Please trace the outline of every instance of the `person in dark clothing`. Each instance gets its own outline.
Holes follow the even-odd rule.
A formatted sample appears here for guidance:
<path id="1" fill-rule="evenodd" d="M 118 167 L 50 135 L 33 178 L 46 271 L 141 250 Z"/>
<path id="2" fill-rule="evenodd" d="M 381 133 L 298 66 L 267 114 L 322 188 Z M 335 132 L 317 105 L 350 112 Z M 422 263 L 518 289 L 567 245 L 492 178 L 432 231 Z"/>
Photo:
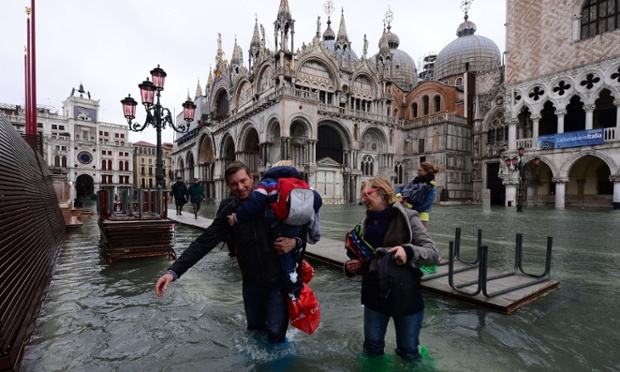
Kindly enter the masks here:
<path id="1" fill-rule="evenodd" d="M 187 190 L 186 195 L 192 204 L 195 217 L 197 219 L 198 212 L 200 209 L 202 200 L 205 200 L 206 196 L 205 192 L 202 186 L 201 186 L 197 177 L 194 178 L 194 183 L 190 185 Z"/>
<path id="2" fill-rule="evenodd" d="M 284 343 L 289 321 L 287 295 L 283 288 L 283 274 L 277 254 L 285 254 L 298 246 L 298 239 L 279 236 L 275 241 L 271 240 L 270 229 L 263 216 L 250 220 L 243 224 L 232 226 L 228 224 L 227 216 L 235 211 L 248 197 L 253 190 L 253 176 L 242 162 L 235 161 L 226 168 L 225 177 L 228 186 L 232 192 L 232 196 L 222 201 L 220 211 L 211 224 L 183 253 L 169 268 L 166 274 L 160 277 L 155 286 L 155 293 L 160 297 L 173 281 L 178 279 L 188 270 L 221 242 L 227 241 L 234 246 L 237 261 L 242 274 L 243 297 L 248 331 L 266 331 L 270 343 Z"/>
<path id="3" fill-rule="evenodd" d="M 228 220 L 231 226 L 241 223 L 261 215 L 265 215 L 268 222 L 272 227 L 272 232 L 274 239 L 279 236 L 291 237 L 293 238 L 301 236 L 307 224 L 301 225 L 293 225 L 280 221 L 270 206 L 270 204 L 275 203 L 279 199 L 278 186 L 278 180 L 284 178 L 292 178 L 301 179 L 301 176 L 290 160 L 283 160 L 276 163 L 273 168 L 269 169 L 265 174 L 264 178 L 260 180 L 258 185 L 250 195 L 245 203 L 238 208 L 236 212 L 228 216 Z M 288 279 L 286 289 L 293 299 L 297 298 L 301 289 L 301 281 L 297 272 L 297 264 L 299 257 L 299 250 L 295 249 L 284 255 L 279 256 L 283 271 Z M 322 205 L 322 200 L 319 193 L 312 189 L 314 195 L 313 206 L 315 215 L 319 210 Z"/>
<path id="4" fill-rule="evenodd" d="M 182 209 L 183 205 L 187 203 L 186 195 L 187 191 L 187 187 L 183 180 L 181 176 L 178 176 L 176 182 L 172 185 L 171 190 L 171 195 L 175 198 L 176 212 L 177 215 L 182 215 Z"/>

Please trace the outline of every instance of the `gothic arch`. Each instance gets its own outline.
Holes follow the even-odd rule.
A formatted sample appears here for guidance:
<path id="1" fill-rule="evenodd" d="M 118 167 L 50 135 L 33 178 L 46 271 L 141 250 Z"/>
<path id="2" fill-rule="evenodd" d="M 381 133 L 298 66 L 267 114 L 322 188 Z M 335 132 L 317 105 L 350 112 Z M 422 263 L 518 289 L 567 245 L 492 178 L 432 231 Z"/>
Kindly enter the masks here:
<path id="1" fill-rule="evenodd" d="M 604 153 L 596 150 L 585 150 L 575 154 L 568 159 L 561 167 L 559 173 L 560 177 L 568 177 L 570 170 L 575 163 L 579 160 L 588 155 L 596 157 L 600 159 L 607 164 L 610 170 L 611 174 L 618 174 L 618 166 L 613 159 Z"/>
<path id="2" fill-rule="evenodd" d="M 308 64 L 315 63 L 324 68 L 328 74 L 331 85 L 327 87 L 327 90 L 332 92 L 338 90 L 340 86 L 338 68 L 334 64 L 329 61 L 314 55 L 310 55 L 298 61 L 295 73 L 296 79 L 296 85 L 302 86 L 310 88 L 316 82 L 303 77 L 307 74 L 302 71 Z"/>
<path id="3" fill-rule="evenodd" d="M 224 87 L 221 87 L 215 91 L 214 98 L 211 104 L 210 110 L 212 114 L 212 119 L 216 120 L 220 120 L 225 118 L 230 115 L 230 100 L 228 92 Z"/>
<path id="4" fill-rule="evenodd" d="M 363 131 L 360 141 L 360 150 L 365 153 L 367 152 L 378 153 L 387 153 L 388 143 L 386 134 L 380 129 L 376 127 L 370 127 Z"/>
<path id="5" fill-rule="evenodd" d="M 313 138 L 313 130 L 311 120 L 308 116 L 303 113 L 297 113 L 291 117 L 289 123 L 288 130 L 289 132 L 287 136 L 294 137 L 293 128 L 294 124 L 297 125 L 302 125 L 304 129 L 305 135 L 309 138 Z"/>
<path id="6" fill-rule="evenodd" d="M 200 164 L 206 163 L 210 163 L 214 161 L 216 155 L 215 153 L 215 149 L 213 141 L 211 137 L 207 135 L 205 135 L 200 138 L 199 143 L 199 153 L 198 158 Z"/>
<path id="7" fill-rule="evenodd" d="M 247 78 L 243 78 L 238 81 L 235 88 L 234 106 L 238 109 L 244 108 L 249 105 L 253 102 L 253 88 L 251 82 Z"/>
<path id="8" fill-rule="evenodd" d="M 318 130 L 317 135 L 318 140 L 316 150 L 316 161 L 320 160 L 326 157 L 330 157 L 335 161 L 341 164 L 345 163 L 343 151 L 347 149 L 351 149 L 351 135 L 346 127 L 336 120 L 330 119 L 328 120 L 324 120 L 318 123 L 317 130 Z"/>

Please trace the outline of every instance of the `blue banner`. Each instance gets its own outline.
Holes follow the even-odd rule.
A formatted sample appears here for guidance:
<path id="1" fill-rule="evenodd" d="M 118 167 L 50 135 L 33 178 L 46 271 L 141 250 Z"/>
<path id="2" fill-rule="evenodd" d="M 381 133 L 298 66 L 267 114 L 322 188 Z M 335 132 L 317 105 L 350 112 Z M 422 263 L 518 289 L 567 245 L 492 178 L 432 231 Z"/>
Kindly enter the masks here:
<path id="1" fill-rule="evenodd" d="M 559 133 L 551 135 L 538 136 L 537 150 L 541 150 L 559 148 L 577 147 L 580 146 L 604 144 L 604 128 L 598 128 L 596 129 L 586 130 L 563 133 Z"/>

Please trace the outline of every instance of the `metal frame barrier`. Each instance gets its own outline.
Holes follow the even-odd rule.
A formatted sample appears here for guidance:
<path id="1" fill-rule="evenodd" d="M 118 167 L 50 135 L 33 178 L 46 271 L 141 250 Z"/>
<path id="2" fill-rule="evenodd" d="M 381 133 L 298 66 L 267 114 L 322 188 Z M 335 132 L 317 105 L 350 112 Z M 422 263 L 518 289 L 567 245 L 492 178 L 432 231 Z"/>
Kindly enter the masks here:
<path id="1" fill-rule="evenodd" d="M 447 276 L 450 287 L 458 293 L 469 296 L 476 296 L 482 292 L 484 296 L 491 298 L 546 281 L 550 278 L 553 237 L 547 237 L 547 243 L 545 263 L 545 271 L 541 274 L 534 274 L 526 272 L 523 267 L 523 236 L 520 232 L 516 234 L 514 264 L 511 271 L 489 276 L 488 273 L 488 245 L 482 245 L 482 230 L 478 230 L 476 257 L 475 261 L 467 261 L 460 258 L 461 229 L 457 228 L 455 234 L 455 242 L 450 241 L 448 258 L 447 262 L 443 262 L 439 265 L 448 265 L 448 272 L 430 275 L 426 275 L 421 279 L 425 281 Z M 488 286 L 490 281 L 517 275 L 519 274 L 536 279 L 524 283 L 492 292 L 488 292 Z M 478 268 L 478 272 L 477 279 L 458 284 L 453 283 L 455 274 L 475 269 Z M 454 268 L 455 260 L 467 266 L 456 269 Z M 471 286 L 477 284 L 476 288 L 470 291 L 464 290 L 462 288 Z"/>

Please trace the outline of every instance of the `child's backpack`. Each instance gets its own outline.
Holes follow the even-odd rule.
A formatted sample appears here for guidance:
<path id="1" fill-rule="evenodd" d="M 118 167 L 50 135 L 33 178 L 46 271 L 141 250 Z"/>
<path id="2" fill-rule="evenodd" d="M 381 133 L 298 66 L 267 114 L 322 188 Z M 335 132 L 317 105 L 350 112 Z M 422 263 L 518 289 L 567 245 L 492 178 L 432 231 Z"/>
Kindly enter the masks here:
<path id="1" fill-rule="evenodd" d="M 433 186 L 430 184 L 425 182 L 419 183 L 415 183 L 411 182 L 405 186 L 401 192 L 403 199 L 413 205 L 419 205 L 424 204 L 429 194 L 429 192 Z"/>
<path id="2" fill-rule="evenodd" d="M 314 192 L 305 181 L 293 177 L 283 178 L 278 179 L 278 190 L 279 194 L 276 202 L 269 204 L 278 219 L 290 225 L 297 226 L 304 225 L 311 221 L 315 213 L 314 208 Z"/>

